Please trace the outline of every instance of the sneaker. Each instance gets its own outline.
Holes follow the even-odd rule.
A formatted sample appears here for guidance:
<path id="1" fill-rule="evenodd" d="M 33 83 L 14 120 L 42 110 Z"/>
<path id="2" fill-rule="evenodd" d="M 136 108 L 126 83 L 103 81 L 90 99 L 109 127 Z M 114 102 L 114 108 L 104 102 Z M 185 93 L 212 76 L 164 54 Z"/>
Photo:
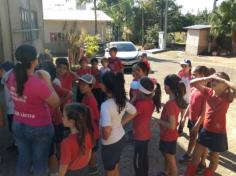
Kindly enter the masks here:
<path id="1" fill-rule="evenodd" d="M 181 163 L 189 162 L 191 159 L 191 155 L 190 157 L 187 153 L 183 155 L 179 160 L 180 164 Z"/>
<path id="2" fill-rule="evenodd" d="M 89 174 L 94 175 L 98 173 L 98 168 L 96 167 L 89 167 Z"/>

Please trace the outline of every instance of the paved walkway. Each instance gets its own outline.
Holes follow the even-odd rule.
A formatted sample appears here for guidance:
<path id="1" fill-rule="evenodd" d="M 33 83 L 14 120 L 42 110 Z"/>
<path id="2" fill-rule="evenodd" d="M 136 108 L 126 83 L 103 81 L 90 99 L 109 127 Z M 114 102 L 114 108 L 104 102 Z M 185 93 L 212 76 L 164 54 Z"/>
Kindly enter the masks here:
<path id="1" fill-rule="evenodd" d="M 221 155 L 219 169 L 218 167 L 216 176 L 236 176 L 236 139 L 235 141 L 236 133 L 236 100 L 231 105 L 227 115 L 228 121 L 227 120 L 228 132 L 229 150 Z M 175 55 L 171 56 L 165 56 L 165 53 L 160 53 L 162 54 L 151 55 L 156 58 L 151 58 L 151 66 L 154 73 L 149 76 L 154 77 L 161 83 L 163 89 L 163 83 L 164 77 L 168 74 L 173 73 L 177 73 L 179 69 L 179 61 L 185 56 L 181 54 L 175 57 Z M 3 153 L 4 157 L 4 163 L 0 167 L 0 176 L 13 176 L 15 167 L 16 153 L 11 151 L 6 152 L 3 148 L 7 147 L 11 140 L 9 133 L 4 129 L 0 129 L 0 153 Z M 150 169 L 149 176 L 156 176 L 157 172 L 163 169 L 163 159 L 158 149 L 159 134 L 159 130 L 160 129 L 156 128 L 152 130 L 153 132 L 153 137 L 149 145 L 149 157 Z M 218 60 L 216 61 L 210 58 L 209 59 L 201 58 L 193 58 L 193 65 L 203 64 L 210 67 L 214 67 L 218 71 L 224 71 L 229 73 L 232 79 L 236 84 L 236 58 L 231 60 Z M 134 147 L 132 143 L 128 143 L 123 152 L 120 164 L 121 172 L 121 176 L 134 176 L 133 163 L 132 165 L 133 153 L 134 153 L 133 148 Z M 180 157 L 185 152 L 187 145 L 187 138 L 181 137 L 178 141 L 178 147 L 177 157 Z M 127 91 L 132 80 L 131 74 L 126 74 L 126 85 Z M 100 172 L 98 175 L 103 175 L 103 169 L 101 161 L 99 161 L 99 166 Z M 181 173 L 185 169 L 185 165 L 177 164 Z M 164 102 L 168 99 L 163 90 L 163 97 L 162 101 Z M 161 115 L 155 113 L 153 117 L 158 117 Z M 187 135 L 187 128 L 184 129 Z"/>

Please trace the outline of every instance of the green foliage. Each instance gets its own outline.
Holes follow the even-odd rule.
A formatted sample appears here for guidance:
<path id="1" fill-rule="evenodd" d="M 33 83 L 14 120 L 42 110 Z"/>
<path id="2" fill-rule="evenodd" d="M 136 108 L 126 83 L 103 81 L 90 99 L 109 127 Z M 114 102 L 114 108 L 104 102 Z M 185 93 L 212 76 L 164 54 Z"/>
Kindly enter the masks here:
<path id="1" fill-rule="evenodd" d="M 91 57 L 95 55 L 98 51 L 99 50 L 99 46 L 98 44 L 100 40 L 100 37 L 97 35 L 89 35 L 84 33 L 84 34 L 82 33 L 81 35 L 83 36 L 84 35 L 86 50 L 85 55 L 86 53 L 86 56 L 90 58 Z"/>
<path id="2" fill-rule="evenodd" d="M 145 42 L 155 44 L 157 45 L 158 41 L 159 31 L 158 32 L 159 27 L 156 23 L 154 26 L 150 26 L 146 29 L 144 37 L 145 38 Z"/>
<path id="3" fill-rule="evenodd" d="M 236 1 L 234 0 L 227 0 L 223 2 L 222 3 L 210 16 L 209 19 L 211 26 L 211 34 L 213 38 L 215 38 L 219 46 L 225 49 L 231 48 L 231 47 L 226 45 L 228 45 L 228 42 L 230 37 L 232 41 L 232 36 L 235 31 L 236 33 Z M 229 43 L 233 44 L 230 42 Z"/>
<path id="4" fill-rule="evenodd" d="M 72 59 L 72 63 L 75 64 L 78 62 L 78 58 L 80 54 L 80 48 L 86 48 L 86 50 L 85 54 L 87 57 L 91 57 L 95 55 L 99 48 L 98 44 L 100 40 L 100 37 L 97 35 L 90 35 L 85 32 L 81 32 L 69 31 L 71 32 L 67 32 L 66 36 L 67 36 L 68 45 L 70 53 L 71 59 Z"/>
<path id="5" fill-rule="evenodd" d="M 112 40 L 119 40 L 123 37 L 125 39 L 129 39 L 136 43 L 141 43 L 142 37 L 142 14 L 144 19 L 144 38 L 146 42 L 156 43 L 158 40 L 158 32 L 161 31 L 161 17 L 165 15 L 165 0 L 99 0 L 98 8 L 104 11 L 114 20 L 112 24 L 113 28 L 113 34 L 114 38 Z M 176 0 L 168 0 L 168 32 L 180 32 L 184 31 L 184 27 L 196 24 L 208 24 L 208 16 L 209 14 L 207 10 L 199 11 L 197 15 L 193 15 L 189 13 L 185 15 L 181 14 L 181 9 L 182 7 L 176 4 Z M 127 38 L 127 36 L 124 29 L 128 29 L 131 30 Z M 161 14 L 162 10 L 163 8 L 163 15 Z"/>

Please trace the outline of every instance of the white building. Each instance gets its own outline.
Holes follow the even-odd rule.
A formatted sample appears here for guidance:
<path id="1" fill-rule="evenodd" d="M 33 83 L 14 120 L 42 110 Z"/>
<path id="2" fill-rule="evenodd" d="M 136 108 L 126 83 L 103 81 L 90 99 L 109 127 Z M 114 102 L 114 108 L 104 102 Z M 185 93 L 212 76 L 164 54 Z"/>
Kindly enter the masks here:
<path id="1" fill-rule="evenodd" d="M 82 32 L 83 31 L 91 35 L 95 35 L 95 15 L 94 10 L 44 10 L 44 17 L 43 15 L 44 23 L 44 34 L 45 48 L 46 48 L 50 49 L 53 54 L 63 54 L 67 52 L 67 42 L 65 36 L 66 33 L 70 31 Z M 112 21 L 112 19 L 102 11 L 97 10 L 97 34 L 99 34 L 102 41 L 105 41 L 108 28 L 108 24 Z"/>
<path id="2" fill-rule="evenodd" d="M 0 61 L 7 60 L 14 61 L 14 53 L 16 48 L 23 43 L 27 43 L 35 46 L 38 52 L 43 52 L 44 47 L 43 46 L 43 15 L 42 0 L 1 0 L 0 9 Z"/>

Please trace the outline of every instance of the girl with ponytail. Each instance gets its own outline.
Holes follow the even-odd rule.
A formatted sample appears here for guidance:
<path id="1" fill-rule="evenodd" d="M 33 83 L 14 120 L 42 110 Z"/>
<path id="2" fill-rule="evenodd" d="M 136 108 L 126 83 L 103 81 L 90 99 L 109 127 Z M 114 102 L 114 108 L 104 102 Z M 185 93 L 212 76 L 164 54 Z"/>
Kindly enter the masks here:
<path id="1" fill-rule="evenodd" d="M 163 155 L 165 160 L 165 167 L 166 165 L 165 172 L 163 172 L 159 173 L 160 176 L 162 175 L 166 175 L 177 176 L 176 154 L 176 146 L 178 135 L 177 127 L 178 125 L 178 118 L 179 114 L 182 109 L 186 109 L 187 105 L 186 101 L 183 98 L 186 92 L 184 83 L 181 80 L 177 75 L 173 74 L 167 76 L 164 81 L 165 88 L 165 92 L 169 95 L 169 99 L 164 106 L 164 107 L 161 114 L 161 118 L 156 120 L 160 126 L 160 138 L 159 149 Z"/>
<path id="2" fill-rule="evenodd" d="M 104 175 L 108 176 L 119 175 L 119 170 L 118 166 L 120 158 L 121 152 L 125 145 L 125 133 L 123 125 L 127 124 L 130 120 L 134 118 L 136 114 L 136 108 L 127 101 L 126 94 L 124 86 L 125 86 L 125 82 L 123 74 L 119 72 L 116 73 L 112 72 L 106 72 L 102 78 L 102 87 L 103 91 L 107 94 L 108 99 L 101 104 L 100 122 L 102 137 L 102 158 L 106 174 Z"/>
<path id="3" fill-rule="evenodd" d="M 88 176 L 88 164 L 91 156 L 93 144 L 93 130 L 92 119 L 89 108 L 85 105 L 78 103 L 71 103 L 73 104 L 68 104 L 64 107 L 63 116 L 63 122 L 64 126 L 70 128 L 71 134 L 62 141 L 61 146 L 61 153 L 59 173 L 60 176 Z"/>
<path id="4" fill-rule="evenodd" d="M 151 132 L 150 121 L 153 113 L 156 107 L 156 111 L 159 112 L 161 107 L 161 89 L 159 84 L 154 82 L 154 81 L 147 77 L 142 77 L 138 84 L 138 90 L 137 94 L 134 98 L 134 106 L 135 106 L 137 110 L 137 114 L 134 119 L 133 124 L 133 131 L 135 143 L 134 163 L 134 167 L 136 175 L 137 176 L 148 176 L 148 170 L 149 166 L 148 161 L 149 160 L 148 155 L 148 145 L 149 141 L 151 138 Z"/>
<path id="5" fill-rule="evenodd" d="M 14 104 L 14 119 L 12 129 L 15 140 L 19 153 L 16 170 L 16 176 L 22 176 L 29 175 L 28 171 L 32 165 L 34 174 L 35 175 L 47 175 L 47 164 L 50 146 L 54 132 L 50 115 L 49 106 L 56 107 L 59 105 L 59 99 L 52 86 L 49 74 L 47 72 L 39 70 L 35 75 L 34 71 L 38 63 L 36 48 L 30 45 L 21 45 L 16 49 L 15 56 L 17 62 L 13 70 L 6 81 L 7 86 Z"/>

